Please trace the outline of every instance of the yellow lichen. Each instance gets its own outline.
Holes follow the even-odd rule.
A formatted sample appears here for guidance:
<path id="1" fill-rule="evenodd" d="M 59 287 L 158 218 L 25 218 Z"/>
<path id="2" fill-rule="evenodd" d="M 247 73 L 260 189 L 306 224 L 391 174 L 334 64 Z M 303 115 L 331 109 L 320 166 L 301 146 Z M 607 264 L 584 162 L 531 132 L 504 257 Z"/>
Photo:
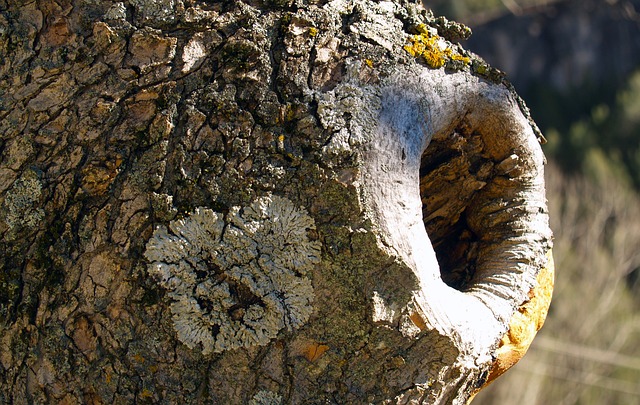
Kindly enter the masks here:
<path id="1" fill-rule="evenodd" d="M 427 51 L 422 55 L 425 60 L 430 67 L 435 68 L 439 68 L 445 65 L 445 59 L 443 55 L 443 54 L 436 51 Z"/>
<path id="2" fill-rule="evenodd" d="M 470 63 L 470 58 L 466 56 L 461 55 L 455 52 L 450 48 L 445 49 L 445 53 L 451 60 L 463 62 L 465 65 Z"/>
<path id="3" fill-rule="evenodd" d="M 462 55 L 450 47 L 446 41 L 438 35 L 430 33 L 425 24 L 420 24 L 415 29 L 420 33 L 409 38 L 409 43 L 402 48 L 414 57 L 421 57 L 431 68 L 439 68 L 444 66 L 447 60 L 460 61 L 466 64 L 470 63 L 470 58 Z"/>
<path id="4" fill-rule="evenodd" d="M 427 25 L 422 23 L 418 25 L 415 28 L 418 33 L 424 35 L 430 35 L 430 33 Z"/>
<path id="5" fill-rule="evenodd" d="M 153 393 L 149 390 L 145 388 L 139 393 L 139 397 L 142 399 L 148 399 L 153 397 Z"/>
<path id="6" fill-rule="evenodd" d="M 308 32 L 311 37 L 315 37 L 318 33 L 318 29 L 314 27 L 310 27 Z"/>

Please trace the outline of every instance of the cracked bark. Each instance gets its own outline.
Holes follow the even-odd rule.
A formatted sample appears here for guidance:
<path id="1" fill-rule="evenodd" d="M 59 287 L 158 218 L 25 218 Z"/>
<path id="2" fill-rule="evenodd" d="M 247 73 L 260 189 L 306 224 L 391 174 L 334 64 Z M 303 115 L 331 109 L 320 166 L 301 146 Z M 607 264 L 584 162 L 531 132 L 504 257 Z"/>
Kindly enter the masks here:
<path id="1" fill-rule="evenodd" d="M 464 403 L 522 355 L 544 319 L 552 285 L 551 237 L 547 222 L 539 135 L 522 101 L 498 72 L 449 41 L 465 35 L 463 27 L 429 15 L 417 2 L 325 1 L 262 1 L 206 2 L 183 0 L 109 2 L 59 0 L 55 1 L 0 1 L 0 252 L 0 401 L 11 403 L 383 403 Z M 148 244 L 158 226 L 169 226 L 204 207 L 235 227 L 234 212 L 245 215 L 247 207 L 270 196 L 289 202 L 312 220 L 305 238 L 322 253 L 305 274 L 313 287 L 311 315 L 297 318 L 294 327 L 283 327 L 269 342 L 205 354 L 196 344 L 191 350 L 176 334 L 175 292 L 162 287 L 150 267 Z M 415 35 L 436 39 L 444 66 L 433 70 L 429 61 L 404 49 Z M 239 252 L 242 263 L 221 257 L 228 269 L 209 262 L 214 283 L 224 283 L 236 267 L 276 257 Z M 229 293 L 243 311 L 229 315 L 236 322 L 255 304 L 243 298 L 251 291 Z M 277 258 L 277 269 L 303 277 L 295 260 Z M 277 287 L 275 301 L 292 318 L 286 296 Z M 268 216 L 242 229 L 247 234 L 277 218 Z M 281 246 L 284 251 L 295 245 L 285 239 Z M 198 279 L 209 270 L 199 268 Z"/>

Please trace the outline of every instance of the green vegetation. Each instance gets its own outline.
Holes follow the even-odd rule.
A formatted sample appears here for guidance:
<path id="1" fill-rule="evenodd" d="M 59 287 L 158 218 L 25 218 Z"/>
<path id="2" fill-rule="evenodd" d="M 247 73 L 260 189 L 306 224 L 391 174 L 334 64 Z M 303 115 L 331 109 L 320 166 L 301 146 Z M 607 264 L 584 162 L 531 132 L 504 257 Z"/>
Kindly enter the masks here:
<path id="1" fill-rule="evenodd" d="M 603 181 L 605 176 L 615 176 L 618 180 L 631 185 L 640 191 L 640 69 L 629 80 L 626 88 L 617 93 L 614 103 L 597 103 L 588 117 L 563 124 L 564 129 L 552 127 L 544 131 L 550 143 L 546 148 L 547 155 L 559 163 L 565 172 L 576 173 L 581 172 L 596 180 Z"/>

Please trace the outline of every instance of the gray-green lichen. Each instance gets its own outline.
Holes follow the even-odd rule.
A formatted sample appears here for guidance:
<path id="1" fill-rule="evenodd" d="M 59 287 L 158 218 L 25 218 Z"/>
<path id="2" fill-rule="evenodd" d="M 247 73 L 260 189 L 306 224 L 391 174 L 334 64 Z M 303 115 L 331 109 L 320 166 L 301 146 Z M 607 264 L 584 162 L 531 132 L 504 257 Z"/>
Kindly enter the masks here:
<path id="1" fill-rule="evenodd" d="M 0 219 L 6 224 L 7 230 L 5 237 L 6 240 L 14 240 L 21 230 L 33 230 L 44 220 L 44 212 L 42 208 L 38 206 L 42 193 L 42 184 L 36 173 L 31 170 L 26 170 L 22 176 L 14 182 L 12 186 L 7 192 L 2 207 L 2 216 Z"/>
<path id="2" fill-rule="evenodd" d="M 277 394 L 270 391 L 266 391 L 262 390 L 255 394 L 249 403 L 251 405 L 282 405 L 282 397 Z"/>
<path id="3" fill-rule="evenodd" d="M 126 21 L 126 11 L 127 13 L 126 7 L 123 2 L 116 2 L 108 9 L 104 16 L 105 20 L 109 21 L 114 20 L 119 20 Z"/>
<path id="4" fill-rule="evenodd" d="M 174 0 L 130 0 L 136 12 L 136 16 L 140 19 L 143 24 L 148 24 L 152 26 L 162 26 L 171 24 L 175 22 L 176 16 L 175 9 L 176 5 Z"/>
<path id="5" fill-rule="evenodd" d="M 322 149 L 329 163 L 336 157 L 346 154 L 351 154 L 355 150 L 371 140 L 371 134 L 375 129 L 378 114 L 381 107 L 379 96 L 373 87 L 350 83 L 362 68 L 362 62 L 349 60 L 345 63 L 347 79 L 333 90 L 325 92 L 318 92 L 314 94 L 318 104 L 317 113 L 322 126 L 333 133 L 329 141 Z"/>
<path id="6" fill-rule="evenodd" d="M 157 228 L 147 245 L 145 256 L 150 262 L 148 271 L 168 293 L 175 330 L 179 340 L 192 349 L 199 346 L 204 354 L 257 345 L 266 345 L 284 329 L 290 331 L 303 325 L 312 313 L 313 288 L 311 282 L 305 275 L 320 258 L 320 242 L 308 240 L 307 232 L 316 228 L 313 219 L 287 199 L 270 195 L 256 199 L 248 208 L 233 207 L 226 216 L 206 208 L 198 208 L 184 219 L 171 221 L 168 228 L 162 225 Z"/>

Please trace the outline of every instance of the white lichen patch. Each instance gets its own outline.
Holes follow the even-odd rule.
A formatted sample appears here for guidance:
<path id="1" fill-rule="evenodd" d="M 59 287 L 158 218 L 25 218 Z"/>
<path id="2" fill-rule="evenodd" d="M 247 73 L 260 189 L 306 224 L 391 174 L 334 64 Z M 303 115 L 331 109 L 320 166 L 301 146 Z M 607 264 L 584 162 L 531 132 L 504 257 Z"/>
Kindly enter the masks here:
<path id="1" fill-rule="evenodd" d="M 122 2 L 116 2 L 108 9 L 103 18 L 108 21 L 111 20 L 119 20 L 126 21 L 126 5 Z"/>
<path id="2" fill-rule="evenodd" d="M 175 21 L 176 17 L 175 7 L 176 5 L 174 0 L 131 0 L 130 2 L 135 9 L 137 14 L 141 17 L 143 23 L 160 24 L 171 24 Z"/>
<path id="3" fill-rule="evenodd" d="M 374 11 L 367 15 L 364 19 L 353 24 L 349 27 L 350 31 L 358 34 L 378 44 L 391 52 L 401 46 L 403 40 L 402 35 L 402 22 L 393 17 L 397 6 L 392 2 L 382 2 L 374 6 Z"/>
<path id="4" fill-rule="evenodd" d="M 182 73 L 186 73 L 190 72 L 199 66 L 206 56 L 206 51 L 201 34 L 196 34 L 187 44 L 183 49 L 182 54 L 183 65 L 182 69 Z"/>
<path id="5" fill-rule="evenodd" d="M 392 308 L 388 304 L 382 296 L 375 290 L 372 297 L 372 304 L 373 308 L 372 315 L 372 321 L 376 323 L 387 323 L 389 324 L 393 323 L 396 316 L 396 311 Z"/>
<path id="6" fill-rule="evenodd" d="M 258 199 L 247 208 L 233 207 L 226 216 L 206 208 L 198 208 L 186 218 L 169 222 L 169 227 L 159 226 L 147 244 L 145 256 L 150 262 L 148 271 L 168 293 L 172 300 L 171 309 L 175 329 L 179 340 L 192 349 L 200 347 L 204 354 L 257 345 L 266 345 L 283 329 L 290 331 L 303 325 L 312 313 L 313 288 L 311 282 L 305 275 L 320 259 L 320 242 L 309 240 L 307 232 L 316 228 L 313 219 L 302 209 L 297 207 L 288 199 L 271 195 Z"/>
<path id="7" fill-rule="evenodd" d="M 255 394 L 249 403 L 249 405 L 282 405 L 282 397 L 276 393 L 269 391 L 262 390 Z"/>
<path id="8" fill-rule="evenodd" d="M 324 128 L 334 132 L 328 144 L 323 147 L 323 152 L 329 156 L 337 156 L 344 152 L 351 153 L 358 148 L 371 141 L 371 134 L 375 132 L 381 107 L 380 100 L 377 90 L 371 87 L 356 85 L 345 82 L 328 92 L 314 94 L 318 103 L 317 113 L 321 124 Z M 346 61 L 346 77 L 355 77 L 362 68 L 362 63 L 358 61 Z"/>

